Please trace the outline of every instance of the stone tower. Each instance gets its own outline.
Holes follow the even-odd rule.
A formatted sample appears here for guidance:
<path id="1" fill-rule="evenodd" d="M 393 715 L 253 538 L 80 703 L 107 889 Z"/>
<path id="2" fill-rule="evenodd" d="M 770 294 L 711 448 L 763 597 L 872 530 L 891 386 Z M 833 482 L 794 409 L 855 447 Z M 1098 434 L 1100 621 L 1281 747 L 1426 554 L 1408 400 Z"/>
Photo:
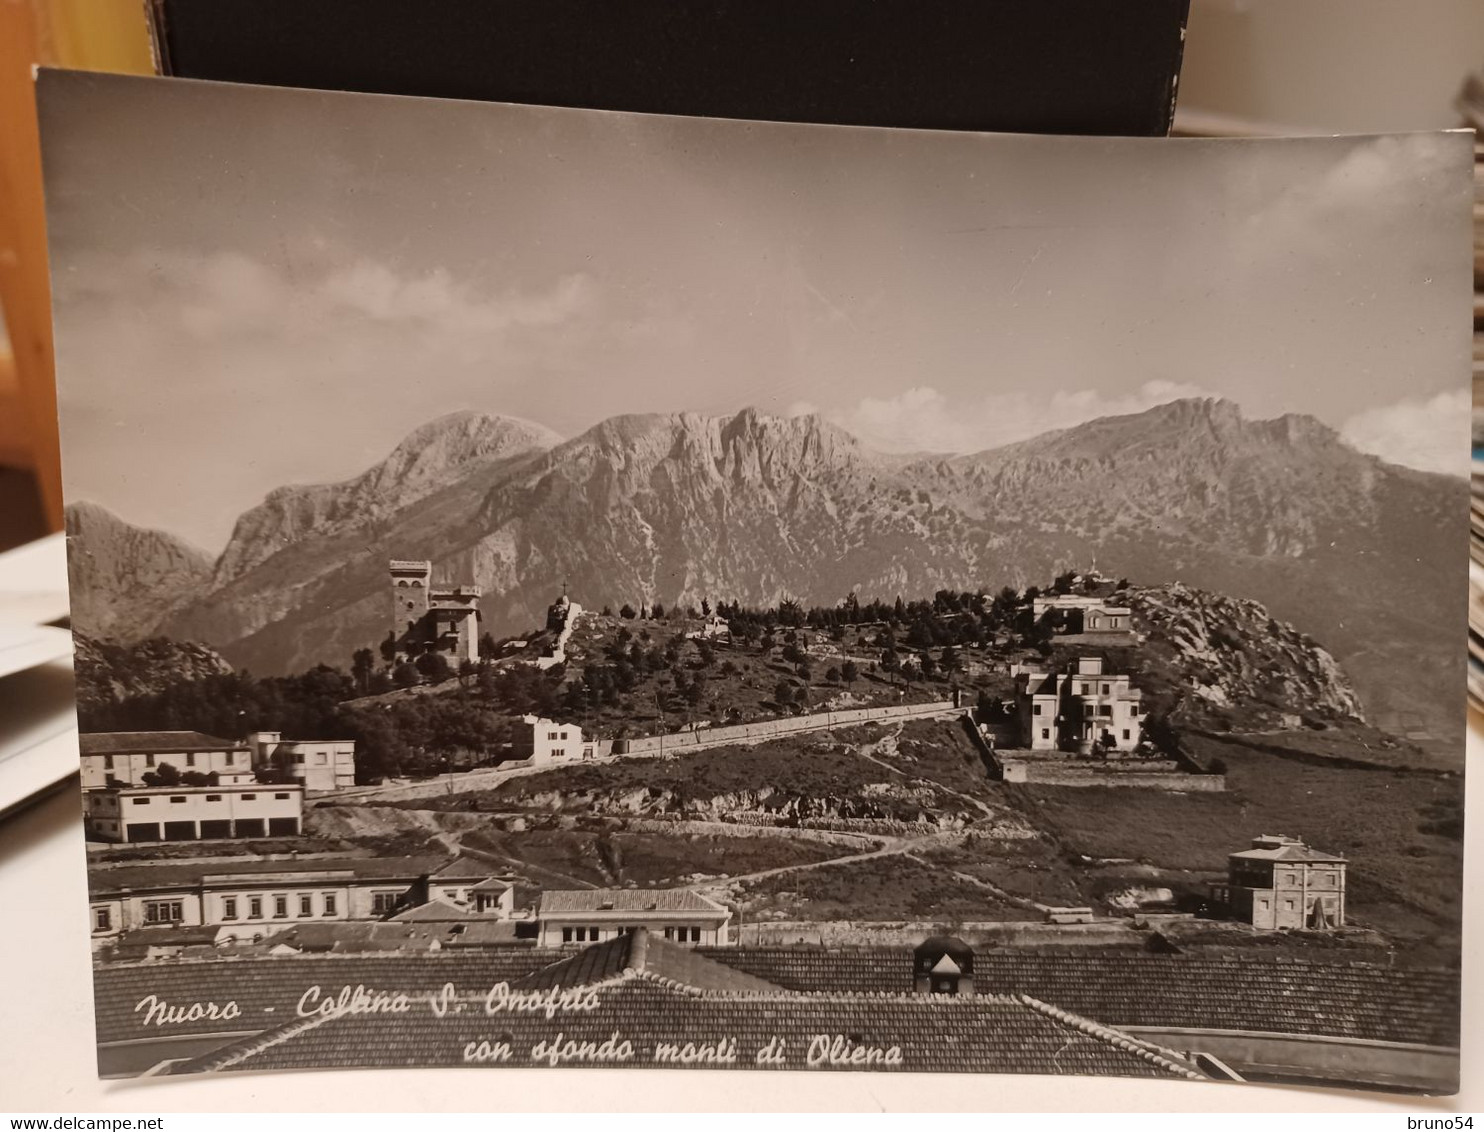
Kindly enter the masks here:
<path id="1" fill-rule="evenodd" d="M 389 564 L 392 605 L 392 630 L 399 643 L 410 634 L 415 635 L 417 627 L 422 623 L 429 610 L 429 594 L 431 585 L 432 565 L 430 561 L 414 561 L 392 560 Z"/>

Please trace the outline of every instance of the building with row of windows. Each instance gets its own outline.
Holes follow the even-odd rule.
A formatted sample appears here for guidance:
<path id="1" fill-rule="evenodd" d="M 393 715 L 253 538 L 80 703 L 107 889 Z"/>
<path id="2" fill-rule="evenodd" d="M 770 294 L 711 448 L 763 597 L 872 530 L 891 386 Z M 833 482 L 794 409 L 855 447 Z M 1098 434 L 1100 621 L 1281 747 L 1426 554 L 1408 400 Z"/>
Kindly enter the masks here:
<path id="1" fill-rule="evenodd" d="M 642 928 L 667 941 L 686 946 L 728 946 L 731 912 L 724 906 L 688 889 L 592 889 L 542 892 L 537 914 L 540 947 L 555 947 L 603 942 Z"/>
<path id="2" fill-rule="evenodd" d="M 249 777 L 247 781 L 207 786 L 146 786 L 91 790 L 84 795 L 86 833 L 91 839 L 123 843 L 283 837 L 295 837 L 301 834 L 304 789 L 298 785 L 263 785 Z"/>
<path id="3" fill-rule="evenodd" d="M 106 938 L 138 929 L 215 927 L 215 943 L 258 942 L 284 927 L 311 922 L 386 920 L 433 902 L 461 915 L 511 916 L 513 880 L 493 867 L 462 856 L 447 860 L 419 857 L 215 861 L 91 866 L 90 875 L 92 928 L 95 938 Z"/>
<path id="4" fill-rule="evenodd" d="M 325 792 L 355 786 L 355 744 L 353 740 L 285 740 L 280 732 L 256 731 L 239 743 L 194 731 L 133 732 L 87 733 L 80 736 L 82 788 L 86 791 L 150 785 L 169 766 L 174 777 L 213 776 L 220 785 L 255 781 L 262 772 L 272 772 L 272 777 L 296 784 L 307 792 Z"/>

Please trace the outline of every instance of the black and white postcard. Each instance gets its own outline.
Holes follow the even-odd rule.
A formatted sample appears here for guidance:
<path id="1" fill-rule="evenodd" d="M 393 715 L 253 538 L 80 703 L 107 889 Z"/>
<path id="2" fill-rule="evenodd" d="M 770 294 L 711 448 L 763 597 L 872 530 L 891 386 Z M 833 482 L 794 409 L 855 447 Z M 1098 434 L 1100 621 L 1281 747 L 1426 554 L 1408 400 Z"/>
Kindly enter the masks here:
<path id="1" fill-rule="evenodd" d="M 743 122 L 45 72 L 39 78 L 53 273 L 100 1073 L 114 1077 L 337 1067 L 478 1066 L 1089 1074 L 1451 1093 L 1458 1077 L 1473 148 L 1468 133 L 1230 141 L 1036 137 Z"/>

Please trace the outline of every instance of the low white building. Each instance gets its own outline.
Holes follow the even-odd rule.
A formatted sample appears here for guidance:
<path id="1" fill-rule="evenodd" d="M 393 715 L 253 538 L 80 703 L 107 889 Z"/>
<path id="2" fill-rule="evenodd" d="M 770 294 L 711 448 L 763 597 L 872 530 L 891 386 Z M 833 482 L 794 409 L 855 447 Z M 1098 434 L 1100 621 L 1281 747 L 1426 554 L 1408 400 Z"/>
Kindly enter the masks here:
<path id="1" fill-rule="evenodd" d="M 273 769 L 290 778 L 310 792 L 324 792 L 353 787 L 356 783 L 355 744 L 353 740 L 285 740 L 280 732 L 258 731 L 249 734 L 246 743 L 252 753 L 252 764 L 255 769 Z"/>
<path id="2" fill-rule="evenodd" d="M 297 785 L 267 785 L 250 783 L 228 785 L 131 787 L 89 791 L 85 796 L 85 819 L 88 835 L 95 839 L 125 843 L 298 836 L 301 832 L 303 788 Z"/>
<path id="3" fill-rule="evenodd" d="M 258 941 L 289 926 L 324 922 L 385 920 L 433 900 L 444 901 L 451 884 L 470 890 L 491 876 L 493 869 L 462 857 L 447 861 L 418 857 L 305 860 L 182 862 L 94 866 L 90 872 L 90 902 L 93 937 L 107 939 L 134 929 L 208 926 L 220 929 L 215 938 L 222 943 Z"/>
<path id="4" fill-rule="evenodd" d="M 712 900 L 686 889 L 594 889 L 546 891 L 542 894 L 537 914 L 540 947 L 588 944 L 608 940 L 641 927 L 669 941 L 690 946 L 729 945 L 730 910 Z"/>
<path id="5" fill-rule="evenodd" d="M 81 781 L 84 790 L 105 789 L 111 785 L 143 786 L 146 774 L 156 773 L 168 765 L 179 773 L 217 774 L 224 780 L 236 775 L 252 780 L 253 758 L 249 746 L 193 731 L 83 733 L 79 736 Z"/>

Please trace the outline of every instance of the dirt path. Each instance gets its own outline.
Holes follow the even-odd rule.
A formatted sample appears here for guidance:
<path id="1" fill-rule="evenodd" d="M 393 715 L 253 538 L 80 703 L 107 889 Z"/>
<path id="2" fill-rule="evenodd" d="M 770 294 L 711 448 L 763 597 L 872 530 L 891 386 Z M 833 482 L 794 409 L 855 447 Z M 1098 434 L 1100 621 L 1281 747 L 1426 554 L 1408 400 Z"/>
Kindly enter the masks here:
<path id="1" fill-rule="evenodd" d="M 719 888 L 736 883 L 746 882 L 783 874 L 826 868 L 889 856 L 910 855 L 913 850 L 929 846 L 955 843 L 966 835 L 967 830 L 953 830 L 924 835 L 916 838 L 898 839 L 887 845 L 875 850 L 818 861 L 778 867 L 732 876 L 719 880 L 684 886 L 694 890 Z"/>
<path id="2" fill-rule="evenodd" d="M 978 810 L 986 817 L 994 818 L 1000 816 L 994 809 L 979 799 L 936 780 L 913 775 L 909 771 L 878 756 L 877 752 L 897 753 L 902 726 L 898 724 L 897 728 L 874 743 L 855 748 L 855 753 L 864 759 L 912 781 L 925 783 L 952 795 L 968 805 Z"/>

